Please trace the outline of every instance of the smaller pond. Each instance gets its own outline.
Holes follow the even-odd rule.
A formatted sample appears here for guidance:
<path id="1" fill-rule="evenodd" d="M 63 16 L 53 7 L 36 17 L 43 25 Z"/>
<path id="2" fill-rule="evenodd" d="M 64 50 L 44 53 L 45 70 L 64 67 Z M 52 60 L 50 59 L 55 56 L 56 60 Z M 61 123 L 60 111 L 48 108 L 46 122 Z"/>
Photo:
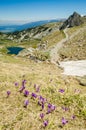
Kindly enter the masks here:
<path id="1" fill-rule="evenodd" d="M 13 54 L 17 55 L 18 53 L 24 49 L 25 48 L 19 47 L 8 47 L 7 50 L 8 48 L 8 53 L 6 54 Z"/>

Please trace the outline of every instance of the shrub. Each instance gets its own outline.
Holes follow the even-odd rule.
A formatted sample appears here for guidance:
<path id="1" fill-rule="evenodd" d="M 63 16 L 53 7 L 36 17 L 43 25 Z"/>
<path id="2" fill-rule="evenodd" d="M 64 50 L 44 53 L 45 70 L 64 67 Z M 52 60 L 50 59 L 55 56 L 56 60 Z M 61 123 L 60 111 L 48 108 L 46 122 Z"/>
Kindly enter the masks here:
<path id="1" fill-rule="evenodd" d="M 35 52 L 34 50 L 34 55 L 36 58 L 37 59 L 42 61 L 46 61 L 46 60 L 50 59 L 50 53 L 47 51 L 42 51 L 36 50 Z"/>

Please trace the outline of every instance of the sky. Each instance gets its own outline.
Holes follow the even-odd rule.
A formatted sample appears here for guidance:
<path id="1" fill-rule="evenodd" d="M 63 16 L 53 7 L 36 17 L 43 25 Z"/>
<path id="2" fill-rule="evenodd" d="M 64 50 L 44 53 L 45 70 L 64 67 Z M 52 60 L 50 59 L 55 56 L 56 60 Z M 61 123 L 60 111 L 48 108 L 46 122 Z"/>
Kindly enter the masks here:
<path id="1" fill-rule="evenodd" d="M 6 21 L 22 22 L 26 22 L 35 21 L 51 19 L 64 18 L 66 18 L 75 11 L 82 15 L 86 15 L 86 0 L 0 0 L 0 20 L 1 22 Z"/>

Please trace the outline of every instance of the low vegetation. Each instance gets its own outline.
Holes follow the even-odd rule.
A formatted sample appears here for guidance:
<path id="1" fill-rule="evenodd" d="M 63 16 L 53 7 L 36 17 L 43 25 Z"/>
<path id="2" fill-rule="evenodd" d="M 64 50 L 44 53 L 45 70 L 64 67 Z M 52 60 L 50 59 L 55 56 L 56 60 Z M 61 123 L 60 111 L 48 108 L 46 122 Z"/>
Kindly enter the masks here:
<path id="1" fill-rule="evenodd" d="M 33 54 L 35 59 L 42 61 L 45 61 L 50 59 L 50 55 L 48 51 L 43 51 L 35 50 Z"/>
<path id="2" fill-rule="evenodd" d="M 54 129 L 63 130 L 75 129 L 76 130 L 85 130 L 86 128 L 86 96 L 85 94 L 86 88 L 78 84 L 77 80 L 71 77 L 65 77 L 60 74 L 61 70 L 55 66 L 49 63 L 36 63 L 27 59 L 15 57 L 13 56 L 2 56 L 4 57 L 0 57 L 0 92 L 1 96 L 0 101 L 0 129 L 3 130 L 29 130 L 27 129 L 33 130 L 37 129 L 38 130 L 43 129 L 50 130 Z"/>
<path id="3" fill-rule="evenodd" d="M 86 58 L 86 28 L 82 29 L 84 30 L 78 31 L 80 32 L 71 39 L 68 39 L 70 40 L 66 42 L 59 52 L 60 53 L 60 57 L 63 59 L 76 60 L 85 60 Z M 78 30 L 76 29 L 80 27 L 78 27 L 74 29 L 74 28 L 69 29 L 70 33 L 72 31 L 75 31 L 75 29 Z"/>
<path id="4" fill-rule="evenodd" d="M 56 44 L 60 41 L 61 41 L 61 38 L 62 40 L 65 36 L 63 32 L 64 31 L 58 31 L 60 30 L 56 31 L 42 38 L 44 39 L 41 40 L 49 42 L 48 43 L 47 48 L 49 48 Z"/>

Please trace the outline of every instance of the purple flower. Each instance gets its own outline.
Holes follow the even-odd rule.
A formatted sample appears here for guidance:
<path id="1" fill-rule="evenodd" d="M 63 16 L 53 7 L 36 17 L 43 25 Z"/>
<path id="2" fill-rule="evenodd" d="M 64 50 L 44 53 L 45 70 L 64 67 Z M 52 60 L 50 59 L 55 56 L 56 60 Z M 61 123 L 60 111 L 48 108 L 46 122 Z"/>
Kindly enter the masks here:
<path id="1" fill-rule="evenodd" d="M 32 97 L 35 98 L 37 98 L 37 95 L 34 93 L 32 93 Z"/>
<path id="2" fill-rule="evenodd" d="M 18 82 L 15 82 L 15 86 L 18 86 L 19 85 Z"/>
<path id="3" fill-rule="evenodd" d="M 52 106 L 53 105 L 49 103 L 48 106 L 48 108 L 51 108 Z"/>
<path id="4" fill-rule="evenodd" d="M 8 89 L 7 94 L 8 97 L 11 93 Z"/>
<path id="5" fill-rule="evenodd" d="M 42 106 L 41 104 L 42 107 L 42 111 L 44 108 L 44 103 L 42 103 Z"/>
<path id="6" fill-rule="evenodd" d="M 64 93 L 66 91 L 63 89 L 59 89 L 60 94 L 61 93 Z"/>
<path id="7" fill-rule="evenodd" d="M 53 106 L 52 104 L 51 109 L 53 112 L 56 108 L 56 106 L 54 105 Z"/>
<path id="8" fill-rule="evenodd" d="M 56 106 L 49 103 L 48 106 L 47 114 L 48 114 L 55 110 L 56 108 Z"/>
<path id="9" fill-rule="evenodd" d="M 43 119 L 45 115 L 43 114 L 45 113 L 41 113 L 40 116 L 41 119 Z"/>
<path id="10" fill-rule="evenodd" d="M 62 118 L 62 124 L 64 125 L 68 123 L 68 122 L 63 116 Z"/>
<path id="11" fill-rule="evenodd" d="M 61 106 L 63 107 L 61 108 L 65 111 L 68 111 L 70 109 L 66 107 Z"/>
<path id="12" fill-rule="evenodd" d="M 24 96 L 28 97 L 27 96 L 29 95 L 29 91 L 27 90 L 24 91 Z"/>
<path id="13" fill-rule="evenodd" d="M 39 92 L 40 90 L 40 86 L 36 87 L 36 92 Z"/>
<path id="14" fill-rule="evenodd" d="M 46 114 L 50 114 L 51 113 L 51 109 L 48 109 Z"/>
<path id="15" fill-rule="evenodd" d="M 22 82 L 22 86 L 24 86 L 26 84 L 26 80 L 23 80 Z"/>
<path id="16" fill-rule="evenodd" d="M 45 102 L 46 99 L 41 96 L 39 96 L 39 99 L 41 103 L 45 103 L 46 101 Z"/>
<path id="17" fill-rule="evenodd" d="M 74 115 L 73 114 L 71 118 L 74 119 L 77 117 Z"/>
<path id="18" fill-rule="evenodd" d="M 36 83 L 35 85 L 34 83 L 34 87 L 37 93 L 38 92 L 40 91 L 40 86 L 37 87 Z"/>
<path id="19" fill-rule="evenodd" d="M 28 99 L 27 101 L 26 99 L 24 102 L 24 107 L 27 107 L 29 103 Z"/>
<path id="20" fill-rule="evenodd" d="M 25 88 L 25 86 L 22 86 L 19 91 L 22 92 L 23 92 L 23 91 Z"/>
<path id="21" fill-rule="evenodd" d="M 43 122 L 45 128 L 48 124 L 48 121 L 47 120 Z"/>

